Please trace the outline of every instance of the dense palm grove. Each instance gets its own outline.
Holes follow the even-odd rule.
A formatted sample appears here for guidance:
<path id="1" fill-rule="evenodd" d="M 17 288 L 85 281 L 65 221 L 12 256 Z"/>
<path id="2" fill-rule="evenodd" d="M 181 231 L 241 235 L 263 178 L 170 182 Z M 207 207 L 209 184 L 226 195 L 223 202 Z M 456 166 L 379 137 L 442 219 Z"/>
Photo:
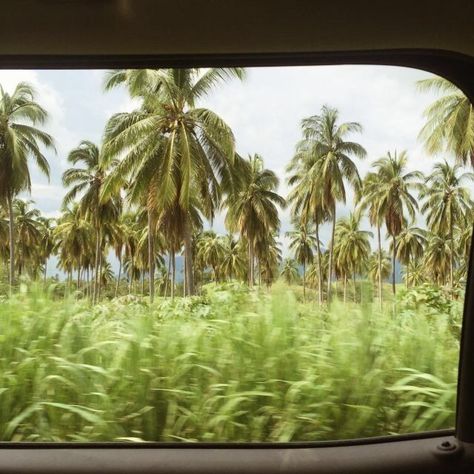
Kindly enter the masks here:
<path id="1" fill-rule="evenodd" d="M 246 72 L 242 68 L 224 69 L 117 70 L 109 72 L 105 79 L 105 90 L 123 86 L 141 105 L 136 111 L 114 114 L 107 123 L 101 145 L 84 140 L 67 156 L 71 167 L 62 174 L 66 190 L 59 219 L 44 218 L 31 201 L 19 199 L 17 195 L 30 189 L 30 165 L 31 161 L 47 176 L 50 169 L 43 150 L 54 147 L 54 139 L 41 129 L 48 117 L 30 85 L 19 83 L 12 95 L 0 89 L 0 252 L 6 292 L 14 290 L 21 278 L 46 279 L 49 257 L 56 254 L 59 268 L 67 275 L 66 292 L 77 290 L 94 303 L 102 298 L 132 293 L 147 294 L 152 302 L 156 291 L 162 296 L 193 295 L 208 281 L 222 282 L 237 279 L 248 283 L 269 286 L 281 276 L 289 284 L 302 281 L 304 295 L 322 304 L 331 300 L 338 287 L 344 302 L 350 293 L 356 295 L 357 280 L 371 280 L 381 305 L 383 282 L 389 278 L 396 293 L 396 266 L 401 263 L 406 287 L 428 283 L 443 287 L 456 298 L 466 278 L 473 210 L 470 189 L 474 175 L 466 170 L 474 161 L 474 132 L 471 103 L 454 86 L 439 77 L 419 82 L 420 90 L 436 89 L 444 95 L 426 111 L 426 124 L 419 134 L 429 153 L 444 153 L 447 159 L 435 160 L 431 174 L 409 171 L 406 151 L 392 151 L 372 162 L 366 176 L 360 176 L 355 159 L 366 159 L 361 125 L 356 122 L 341 123 L 336 109 L 327 106 L 301 122 L 301 137 L 287 166 L 288 196 L 278 195 L 279 179 L 258 154 L 244 158 L 237 153 L 233 132 L 222 118 L 199 105 L 214 88 L 231 79 L 243 80 Z M 279 210 L 290 205 L 294 230 L 287 233 L 292 258 L 281 259 Z M 218 212 L 224 212 L 227 236 L 206 229 Z M 349 216 L 337 216 L 337 208 L 349 201 L 355 203 Z M 331 229 L 329 241 L 321 241 L 321 227 L 328 223 Z M 118 261 L 118 272 L 114 272 L 110 263 L 112 252 Z M 183 259 L 183 278 L 178 273 L 176 259 Z"/>

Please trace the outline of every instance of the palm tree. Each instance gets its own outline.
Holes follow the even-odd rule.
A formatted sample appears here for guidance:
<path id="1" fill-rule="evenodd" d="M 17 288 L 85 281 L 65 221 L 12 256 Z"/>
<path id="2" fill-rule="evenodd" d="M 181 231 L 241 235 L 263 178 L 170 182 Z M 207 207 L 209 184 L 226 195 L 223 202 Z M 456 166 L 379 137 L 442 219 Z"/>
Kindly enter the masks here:
<path id="1" fill-rule="evenodd" d="M 460 164 L 452 166 L 445 161 L 435 165 L 431 174 L 427 177 L 420 193 L 420 198 L 425 200 L 421 210 L 422 212 L 427 214 L 427 223 L 431 231 L 440 235 L 447 235 L 451 246 L 450 257 L 450 284 L 452 289 L 454 285 L 454 257 L 455 253 L 454 232 L 456 225 L 465 226 L 467 223 L 466 215 L 472 207 L 472 202 L 470 196 L 470 190 L 466 185 L 474 180 L 474 174 L 463 172 Z"/>
<path id="2" fill-rule="evenodd" d="M 30 191 L 31 182 L 28 159 L 32 158 L 41 172 L 49 178 L 49 165 L 46 158 L 40 149 L 40 145 L 54 150 L 53 138 L 36 126 L 45 124 L 48 114 L 35 100 L 36 93 L 33 87 L 21 81 L 16 87 L 13 94 L 9 94 L 0 86 L 0 204 L 6 204 L 8 212 L 9 224 L 9 247 L 10 261 L 9 276 L 10 288 L 14 285 L 15 239 L 13 200 L 20 191 Z"/>
<path id="3" fill-rule="evenodd" d="M 418 81 L 417 85 L 419 90 L 428 92 L 433 90 L 445 94 L 429 106 L 425 111 L 426 123 L 418 136 L 423 140 L 428 153 L 436 154 L 444 151 L 454 154 L 458 163 L 463 164 L 470 163 L 474 168 L 474 114 L 472 105 L 467 97 L 452 83 L 442 77 L 437 77 Z"/>
<path id="4" fill-rule="evenodd" d="M 372 235 L 371 231 L 360 230 L 361 214 L 357 212 L 350 214 L 348 218 L 339 219 L 337 223 L 335 232 L 336 242 L 334 248 L 335 266 L 341 269 L 343 273 L 344 283 L 344 300 L 346 295 L 347 274 L 352 274 L 354 286 L 354 301 L 356 293 L 356 274 L 362 272 L 366 265 L 370 254 L 370 239 Z"/>
<path id="5" fill-rule="evenodd" d="M 322 189 L 317 180 L 317 175 L 310 173 L 315 171 L 314 164 L 316 157 L 312 154 L 308 154 L 301 144 L 292 160 L 286 170 L 291 173 L 288 179 L 288 184 L 293 187 L 289 194 L 288 199 L 292 206 L 292 215 L 293 219 L 299 220 L 302 225 L 308 225 L 312 222 L 315 226 L 316 252 L 316 269 L 318 272 L 318 300 L 320 307 L 322 303 L 322 284 L 323 280 L 322 257 L 321 242 L 319 236 L 319 227 L 331 217 L 323 206 Z"/>
<path id="6" fill-rule="evenodd" d="M 284 260 L 280 274 L 284 279 L 286 283 L 290 285 L 296 281 L 297 281 L 299 275 L 298 274 L 297 262 L 292 259 L 288 258 Z"/>
<path id="7" fill-rule="evenodd" d="M 132 95 L 142 100 L 141 108 L 132 112 L 115 114 L 107 125 L 105 133 L 105 161 L 120 154 L 122 159 L 106 188 L 120 187 L 124 178 L 128 177 L 133 184 L 130 190 L 130 200 L 135 201 L 144 195 L 149 215 L 149 228 L 153 227 L 160 219 L 160 214 L 168 207 L 178 205 L 181 211 L 186 273 L 185 278 L 187 294 L 192 295 L 194 291 L 192 260 L 192 224 L 189 209 L 197 202 L 200 210 L 207 219 L 212 219 L 223 191 L 231 186 L 233 174 L 232 169 L 234 161 L 234 137 L 228 125 L 216 114 L 210 110 L 195 105 L 204 98 L 220 83 L 235 77 L 241 79 L 245 76 L 243 68 L 213 68 L 206 70 L 180 68 L 162 70 L 125 70 L 111 71 L 106 78 L 106 90 L 124 84 Z M 149 250 L 149 267 L 152 274 L 152 250 L 150 241 Z M 153 288 L 150 282 L 150 298 L 153 299 Z"/>
<path id="8" fill-rule="evenodd" d="M 379 305 L 382 309 L 382 279 L 383 275 L 382 266 L 382 262 L 383 256 L 381 240 L 381 228 L 384 216 L 382 215 L 379 197 L 379 186 L 377 174 L 370 171 L 364 178 L 362 186 L 357 194 L 356 199 L 361 212 L 367 210 L 370 224 L 377 228 L 377 251 L 378 271 L 377 269 L 378 280 L 377 284 L 378 288 Z"/>
<path id="9" fill-rule="evenodd" d="M 286 232 L 286 236 L 290 238 L 289 248 L 294 252 L 294 256 L 296 261 L 303 266 L 303 293 L 304 301 L 306 298 L 306 265 L 313 260 L 313 250 L 316 245 L 316 237 L 309 232 L 307 224 L 302 224 L 295 230 Z"/>
<path id="10" fill-rule="evenodd" d="M 47 273 L 47 266 L 48 260 L 52 254 L 54 250 L 55 246 L 54 237 L 54 232 L 56 220 L 53 218 L 42 217 L 37 218 L 40 225 L 41 239 L 41 248 L 40 252 L 44 267 L 44 283 L 46 283 Z"/>
<path id="11" fill-rule="evenodd" d="M 395 253 L 398 260 L 407 267 L 409 266 L 410 262 L 417 261 L 423 256 L 425 244 L 426 244 L 426 231 L 416 226 L 410 226 L 402 229 L 397 238 Z M 407 289 L 409 285 L 409 278 L 406 278 Z M 393 254 L 393 247 L 392 249 L 393 242 L 392 242 L 390 247 Z"/>
<path id="12" fill-rule="evenodd" d="M 94 258 L 94 238 L 95 232 L 92 224 L 84 217 L 79 205 L 76 203 L 71 206 L 64 209 L 56 227 L 53 232 L 53 237 L 55 244 L 54 250 L 58 253 L 59 259 L 59 266 L 69 273 L 74 269 L 77 269 L 79 283 L 81 269 L 89 269 L 91 263 Z"/>
<path id="13" fill-rule="evenodd" d="M 312 164 L 309 173 L 312 184 L 320 189 L 321 206 L 328 212 L 332 220 L 332 229 L 329 250 L 328 302 L 331 297 L 331 278 L 333 271 L 333 253 L 335 238 L 335 230 L 337 218 L 336 213 L 336 202 L 346 202 L 346 183 L 350 183 L 356 190 L 360 184 L 360 179 L 356 164 L 352 161 L 352 157 L 365 158 L 366 150 L 358 143 L 346 140 L 350 134 L 363 132 L 360 124 L 355 122 L 349 122 L 338 124 L 338 110 L 323 105 L 320 115 L 315 115 L 302 120 L 303 139 L 297 149 L 297 159 L 309 160 Z"/>
<path id="14" fill-rule="evenodd" d="M 274 172 L 264 168 L 263 159 L 257 154 L 249 157 L 245 173 L 242 178 L 243 182 L 239 186 L 237 190 L 229 195 L 224 204 L 227 208 L 226 224 L 230 231 L 238 231 L 246 240 L 248 247 L 248 261 L 249 265 L 248 276 L 249 286 L 253 286 L 255 277 L 254 272 L 255 248 L 258 240 L 278 230 L 280 223 L 277 206 L 284 207 L 285 201 L 276 191 L 279 181 Z"/>
<path id="15" fill-rule="evenodd" d="M 406 284 L 407 288 L 410 286 L 418 286 L 422 284 L 427 280 L 426 269 L 424 267 L 422 259 L 411 259 L 405 267 L 404 272 L 404 277 Z"/>
<path id="16" fill-rule="evenodd" d="M 423 259 L 423 266 L 431 276 L 431 280 L 441 285 L 445 284 L 450 273 L 450 261 L 456 256 L 451 254 L 452 248 L 446 236 L 433 233 L 427 233 L 427 243 Z"/>
<path id="17" fill-rule="evenodd" d="M 82 141 L 79 146 L 71 151 L 68 156 L 68 161 L 75 166 L 63 172 L 63 186 L 72 186 L 63 199 L 65 207 L 80 194 L 80 213 L 91 222 L 95 230 L 94 282 L 92 300 L 94 304 L 98 300 L 100 288 L 100 269 L 104 243 L 104 227 L 107 222 L 117 221 L 121 210 L 119 195 L 109 196 L 105 200 L 101 196 L 102 188 L 107 175 L 101 159 L 100 148 L 90 141 Z M 77 167 L 78 163 L 82 167 Z"/>
<path id="18" fill-rule="evenodd" d="M 255 248 L 256 254 L 259 264 L 259 277 L 266 285 L 268 289 L 278 275 L 279 268 L 282 258 L 282 254 L 279 241 L 278 242 L 275 234 L 259 235 Z"/>
<path id="19" fill-rule="evenodd" d="M 197 248 L 197 257 L 202 263 L 203 268 L 210 267 L 212 268 L 213 276 L 215 282 L 218 283 L 220 279 L 219 271 L 222 264 L 225 250 L 222 237 L 218 235 L 213 231 L 204 231 L 201 235 L 196 244 Z"/>
<path id="20" fill-rule="evenodd" d="M 41 241 L 41 233 L 38 220 L 40 216 L 40 211 L 29 206 L 35 202 L 29 200 L 14 199 L 13 205 L 16 227 L 16 240 L 15 244 L 17 248 L 16 259 L 15 263 L 19 275 L 22 275 L 30 262 L 34 265 L 34 261 L 38 259 L 38 251 Z"/>
<path id="21" fill-rule="evenodd" d="M 417 201 L 411 192 L 418 188 L 418 182 L 422 177 L 421 173 L 416 171 L 412 172 L 407 172 L 407 161 L 408 159 L 406 151 L 402 151 L 398 156 L 396 150 L 392 155 L 389 151 L 386 156 L 379 159 L 373 163 L 372 168 L 374 168 L 378 185 L 373 188 L 372 198 L 377 204 L 380 216 L 383 216 L 388 233 L 392 239 L 392 289 L 394 296 L 396 292 L 395 280 L 396 242 L 397 237 L 402 230 L 406 221 L 406 213 L 413 222 L 418 205 Z"/>
<path id="22" fill-rule="evenodd" d="M 379 292 L 381 292 L 382 281 L 387 279 L 392 272 L 392 266 L 390 257 L 384 250 L 380 250 L 382 251 L 373 252 L 369 258 L 367 266 L 369 278 L 375 285 L 376 281 L 379 286 Z"/>
<path id="23" fill-rule="evenodd" d="M 223 244 L 223 251 L 221 267 L 223 273 L 230 281 L 234 278 L 240 277 L 245 274 L 246 263 L 245 254 L 245 250 L 240 240 L 235 240 L 232 234 L 227 234 L 223 239 L 222 246 Z"/>

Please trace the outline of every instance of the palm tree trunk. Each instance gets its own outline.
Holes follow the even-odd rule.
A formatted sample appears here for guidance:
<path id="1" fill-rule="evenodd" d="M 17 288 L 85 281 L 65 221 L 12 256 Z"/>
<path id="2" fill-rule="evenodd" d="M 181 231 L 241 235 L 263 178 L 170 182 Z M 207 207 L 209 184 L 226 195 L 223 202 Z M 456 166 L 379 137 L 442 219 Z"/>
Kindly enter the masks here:
<path id="1" fill-rule="evenodd" d="M 99 276 L 99 264 L 100 242 L 100 230 L 99 226 L 97 226 L 96 231 L 96 245 L 95 252 L 94 275 L 93 292 L 92 297 L 92 303 L 95 304 L 97 297 L 98 284 Z"/>
<path id="2" fill-rule="evenodd" d="M 345 273 L 344 272 L 343 279 L 343 300 L 345 304 L 347 300 L 347 277 Z"/>
<path id="3" fill-rule="evenodd" d="M 354 270 L 353 275 L 353 291 L 354 303 L 356 303 L 357 296 L 356 287 L 356 275 Z"/>
<path id="4" fill-rule="evenodd" d="M 154 253 L 153 242 L 152 225 L 153 223 L 152 214 L 149 209 L 147 213 L 148 219 L 148 256 L 149 278 L 149 293 L 150 303 L 153 303 L 154 299 Z"/>
<path id="5" fill-rule="evenodd" d="M 81 269 L 79 265 L 77 272 L 77 291 L 79 291 L 80 283 Z"/>
<path id="6" fill-rule="evenodd" d="M 306 263 L 304 258 L 303 261 L 303 301 L 306 302 Z"/>
<path id="7" fill-rule="evenodd" d="M 186 289 L 187 285 L 186 278 L 186 260 L 184 257 L 183 280 L 183 297 L 187 296 L 186 295 Z"/>
<path id="8" fill-rule="evenodd" d="M 171 254 L 172 275 L 171 278 L 171 298 L 174 299 L 175 288 L 176 274 L 176 260 L 175 251 L 173 250 Z"/>
<path id="9" fill-rule="evenodd" d="M 97 302 L 100 298 L 101 294 L 101 286 L 102 288 L 101 280 L 103 264 L 103 258 L 102 245 L 100 246 L 99 259 L 99 271 L 97 283 Z"/>
<path id="10" fill-rule="evenodd" d="M 130 259 L 130 265 L 128 273 L 129 280 L 128 289 L 128 293 L 131 294 L 132 292 L 133 271 L 133 256 L 131 256 Z"/>
<path id="11" fill-rule="evenodd" d="M 44 267 L 43 282 L 44 286 L 46 285 L 47 277 L 47 263 L 48 259 L 46 258 L 45 257 Z"/>
<path id="12" fill-rule="evenodd" d="M 143 297 L 145 294 L 145 272 L 143 269 L 141 277 L 141 286 L 142 286 L 141 290 Z"/>
<path id="13" fill-rule="evenodd" d="M 450 254 L 451 252 L 450 259 L 450 282 L 451 294 L 451 298 L 454 299 L 454 249 L 453 230 L 454 226 L 453 223 L 453 219 L 452 212 L 450 212 Z"/>
<path id="14" fill-rule="evenodd" d="M 192 244 L 192 239 L 189 218 L 190 217 L 186 216 L 184 226 L 184 242 L 185 264 L 185 271 L 186 291 L 186 295 L 190 296 L 194 295 L 193 267 Z"/>
<path id="15" fill-rule="evenodd" d="M 322 304 L 322 271 L 321 252 L 319 236 L 319 225 L 317 217 L 317 215 L 315 219 L 316 225 L 316 236 L 317 252 L 317 256 L 318 278 L 318 298 L 319 306 L 323 305 Z"/>
<path id="16" fill-rule="evenodd" d="M 253 287 L 254 281 L 254 261 L 253 246 L 251 240 L 252 239 L 249 239 L 248 244 L 248 250 L 249 270 L 248 281 L 249 287 Z"/>
<path id="17" fill-rule="evenodd" d="M 115 290 L 115 295 L 113 296 L 117 297 L 118 295 L 119 286 L 121 277 L 122 269 L 122 248 L 120 248 L 119 257 L 119 268 L 117 280 Z"/>
<path id="18" fill-rule="evenodd" d="M 378 284 L 379 304 L 381 310 L 382 308 L 382 259 L 381 238 L 381 227 L 379 221 L 377 224 L 378 252 Z"/>
<path id="19" fill-rule="evenodd" d="M 14 249 L 15 245 L 14 238 L 14 215 L 13 210 L 12 197 L 11 192 L 7 192 L 7 199 L 9 218 L 9 252 L 10 260 L 9 271 L 9 275 L 10 295 L 13 291 L 14 279 Z"/>
<path id="20" fill-rule="evenodd" d="M 392 290 L 394 296 L 396 293 L 395 274 L 396 251 L 396 239 L 395 235 L 392 235 L 393 248 L 392 257 Z"/>
<path id="21" fill-rule="evenodd" d="M 336 221 L 336 208 L 335 203 L 333 207 L 332 218 L 333 216 L 332 228 L 331 239 L 329 253 L 329 260 L 328 277 L 327 300 L 330 304 L 331 296 L 331 281 L 333 266 L 333 253 L 335 233 Z"/>

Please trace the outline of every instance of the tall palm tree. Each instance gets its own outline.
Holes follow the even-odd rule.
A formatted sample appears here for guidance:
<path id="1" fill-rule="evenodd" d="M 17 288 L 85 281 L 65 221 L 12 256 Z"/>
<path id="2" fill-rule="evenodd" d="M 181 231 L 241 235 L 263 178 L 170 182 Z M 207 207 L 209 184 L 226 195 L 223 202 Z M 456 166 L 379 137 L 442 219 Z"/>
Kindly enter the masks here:
<path id="1" fill-rule="evenodd" d="M 423 256 L 425 244 L 426 244 L 426 231 L 416 226 L 407 226 L 402 229 L 397 238 L 395 253 L 399 262 L 408 267 L 410 262 L 417 261 Z M 408 289 L 410 279 L 406 278 L 406 284 Z M 392 241 L 390 248 L 393 254 L 394 249 L 391 247 L 395 244 Z"/>
<path id="2" fill-rule="evenodd" d="M 445 161 L 435 165 L 431 174 L 427 177 L 420 193 L 420 198 L 425 201 L 420 211 L 427 214 L 427 223 L 431 231 L 440 235 L 446 235 L 449 240 L 451 248 L 450 254 L 451 258 L 450 263 L 450 284 L 452 289 L 454 284 L 454 260 L 455 252 L 454 231 L 456 225 L 464 226 L 467 224 L 466 215 L 472 207 L 472 202 L 470 196 L 470 190 L 467 186 L 470 182 L 474 181 L 474 173 L 463 172 L 462 166 L 458 164 L 451 166 Z"/>
<path id="3" fill-rule="evenodd" d="M 226 224 L 230 231 L 238 231 L 247 242 L 248 248 L 248 261 L 249 265 L 248 276 L 249 286 L 253 286 L 255 278 L 254 271 L 255 249 L 258 240 L 278 230 L 280 223 L 277 206 L 283 207 L 286 205 L 285 201 L 276 191 L 279 184 L 279 180 L 274 172 L 264 168 L 263 159 L 257 154 L 249 157 L 246 170 L 243 176 L 243 181 L 239 186 L 237 190 L 229 195 L 224 204 L 227 208 Z"/>
<path id="4" fill-rule="evenodd" d="M 316 246 L 316 237 L 309 232 L 307 224 L 302 224 L 295 230 L 286 232 L 286 236 L 290 238 L 289 248 L 293 251 L 296 262 L 303 266 L 303 293 L 304 301 L 306 298 L 306 265 L 313 260 L 313 250 Z"/>
<path id="5" fill-rule="evenodd" d="M 320 306 L 322 303 L 322 286 L 323 278 L 321 242 L 319 236 L 319 232 L 320 226 L 330 218 L 330 215 L 323 205 L 322 193 L 322 189 L 317 180 L 317 175 L 314 174 L 315 169 L 314 165 L 317 158 L 312 154 L 307 152 L 306 147 L 300 144 L 295 155 L 287 168 L 287 172 L 291 173 L 288 179 L 288 184 L 293 187 L 288 196 L 288 200 L 292 205 L 292 217 L 297 220 L 303 225 L 308 225 L 313 222 L 315 226 L 316 252 L 316 269 L 318 273 L 318 300 Z"/>
<path id="6" fill-rule="evenodd" d="M 335 238 L 335 228 L 337 219 L 336 212 L 336 203 L 341 202 L 346 203 L 346 182 L 356 189 L 360 186 L 360 176 L 352 157 L 362 158 L 366 157 L 366 151 L 360 144 L 347 139 L 352 133 L 362 133 L 361 124 L 354 122 L 338 123 L 339 114 L 337 110 L 323 105 L 320 115 L 315 115 L 302 120 L 303 141 L 298 145 L 297 156 L 302 160 L 309 159 L 313 164 L 308 173 L 313 184 L 320 188 L 321 206 L 331 215 L 332 225 L 331 238 L 329 246 L 329 269 L 327 297 L 329 302 L 331 297 L 331 278 L 333 271 L 333 253 Z"/>
<path id="7" fill-rule="evenodd" d="M 376 201 L 380 214 L 384 218 L 387 231 L 392 240 L 392 291 L 395 296 L 396 291 L 395 276 L 396 248 L 397 250 L 396 240 L 405 225 L 407 215 L 413 222 L 418 206 L 417 201 L 412 192 L 418 188 L 419 182 L 422 178 L 422 173 L 415 171 L 411 172 L 407 171 L 407 163 L 408 157 L 406 151 L 402 151 L 398 156 L 396 150 L 393 154 L 388 152 L 386 156 L 379 159 L 373 163 L 372 167 L 374 170 L 378 184 L 373 191 L 372 197 Z"/>
<path id="8" fill-rule="evenodd" d="M 63 173 L 63 184 L 71 188 L 64 197 L 64 206 L 69 204 L 80 194 L 80 210 L 83 216 L 91 222 L 95 230 L 94 282 L 92 300 L 94 304 L 98 300 L 100 288 L 100 268 L 104 242 L 104 225 L 109 221 L 117 221 L 121 208 L 119 195 L 109 195 L 106 200 L 101 197 L 102 188 L 106 177 L 106 170 L 101 158 L 101 152 L 98 146 L 89 141 L 82 141 L 79 146 L 71 151 L 68 156 L 68 161 L 74 166 Z"/>
<path id="9" fill-rule="evenodd" d="M 52 137 L 37 127 L 45 124 L 48 117 L 46 110 L 36 102 L 36 93 L 32 86 L 20 81 L 12 94 L 7 93 L 0 84 L 0 204 L 6 204 L 9 218 L 9 254 L 10 260 L 9 275 L 10 289 L 14 283 L 15 261 L 15 238 L 13 200 L 20 191 L 31 191 L 31 182 L 28 158 L 32 158 L 39 169 L 43 174 L 49 177 L 49 163 L 41 150 L 41 146 L 55 150 Z"/>
<path id="10" fill-rule="evenodd" d="M 474 113 L 472 105 L 467 97 L 452 83 L 442 77 L 436 77 L 418 81 L 417 86 L 420 91 L 434 91 L 445 94 L 427 108 L 424 114 L 427 121 L 418 136 L 423 140 L 428 152 L 436 154 L 444 151 L 454 154 L 458 163 L 463 164 L 470 163 L 474 168 Z"/>
<path id="11" fill-rule="evenodd" d="M 234 160 L 234 137 L 228 125 L 216 114 L 208 109 L 200 107 L 196 104 L 208 95 L 220 83 L 233 78 L 243 79 L 245 74 L 242 68 L 213 68 L 206 70 L 180 68 L 174 69 L 119 70 L 108 73 L 105 84 L 106 90 L 124 84 L 132 96 L 141 99 L 141 108 L 132 112 L 115 114 L 107 125 L 105 133 L 105 161 L 121 154 L 121 161 L 106 188 L 118 187 L 125 176 L 133 183 L 129 198 L 136 200 L 143 194 L 149 214 L 149 228 L 155 226 L 166 207 L 178 205 L 183 218 L 182 239 L 184 243 L 186 292 L 190 295 L 194 293 L 192 243 L 192 225 L 189 209 L 197 199 L 200 211 L 207 219 L 212 219 L 224 189 L 231 186 L 233 174 L 232 167 Z M 149 297 L 153 299 L 153 288 L 151 284 Z M 148 266 L 152 265 L 151 251 Z"/>

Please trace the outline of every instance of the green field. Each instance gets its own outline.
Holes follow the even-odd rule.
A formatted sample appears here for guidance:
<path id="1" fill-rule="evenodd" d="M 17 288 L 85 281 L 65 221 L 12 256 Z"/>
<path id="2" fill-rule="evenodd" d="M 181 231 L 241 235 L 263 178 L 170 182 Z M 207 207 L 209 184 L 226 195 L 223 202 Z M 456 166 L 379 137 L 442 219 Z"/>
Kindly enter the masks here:
<path id="1" fill-rule="evenodd" d="M 320 307 L 313 301 L 302 303 L 301 287 L 289 287 L 278 282 L 271 290 L 251 290 L 238 284 L 206 285 L 201 296 L 171 299 L 157 298 L 151 306 L 146 298 L 127 296 L 92 306 L 85 300 L 54 298 L 52 288 L 49 295 L 38 289 L 24 287 L 18 294 L 0 301 L 0 441 L 292 441 L 325 440 L 394 434 L 454 427 L 461 302 L 441 304 L 442 299 L 433 288 L 416 289 L 401 295 L 396 305 L 388 301 L 381 312 L 376 304 L 332 302 L 330 309 Z"/>

